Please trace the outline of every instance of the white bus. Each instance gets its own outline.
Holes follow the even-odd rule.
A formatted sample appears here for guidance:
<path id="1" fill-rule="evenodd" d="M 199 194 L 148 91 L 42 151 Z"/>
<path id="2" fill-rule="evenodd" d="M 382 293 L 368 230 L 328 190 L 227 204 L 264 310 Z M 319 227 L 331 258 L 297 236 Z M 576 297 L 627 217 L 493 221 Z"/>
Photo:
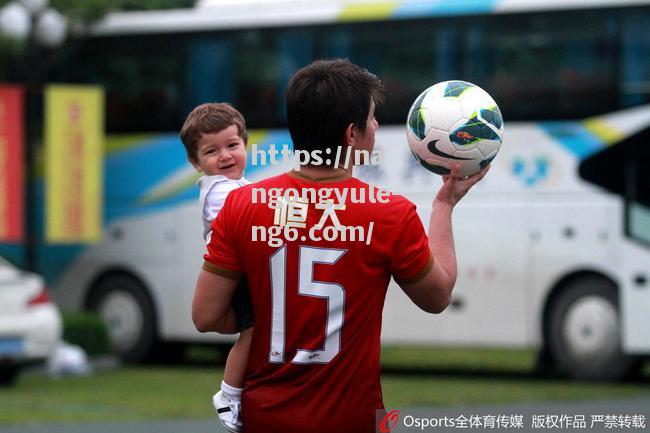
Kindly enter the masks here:
<path id="1" fill-rule="evenodd" d="M 194 170 L 187 163 L 177 133 L 188 111 L 205 101 L 229 101 L 243 112 L 252 131 L 250 142 L 261 147 L 291 143 L 286 127 L 284 94 L 290 74 L 317 58 L 345 57 L 377 74 L 385 84 L 388 101 L 378 109 L 377 147 L 381 152 L 382 164 L 356 168 L 355 173 L 365 180 L 402 194 L 416 203 L 424 218 L 441 180 L 423 169 L 411 158 L 405 138 L 405 114 L 418 93 L 435 82 L 457 78 L 479 84 L 497 100 L 505 120 L 505 141 L 488 177 L 462 201 L 453 218 L 460 272 L 451 307 L 438 317 L 419 311 L 393 283 L 384 308 L 383 339 L 386 344 L 487 346 L 538 349 L 541 356 L 575 378 L 618 379 L 636 370 L 650 350 L 650 70 L 650 1 L 616 0 L 474 0 L 374 2 L 350 1 L 329 2 L 249 0 L 234 2 L 203 1 L 195 9 L 109 14 L 86 39 L 72 48 L 56 78 L 63 81 L 102 84 L 106 90 L 107 127 L 104 240 L 95 246 L 40 246 L 40 272 L 47 276 L 63 309 L 96 309 L 106 318 L 115 349 L 127 360 L 141 360 L 162 343 L 231 341 L 222 336 L 198 334 L 190 319 L 191 299 L 203 252 Z M 253 181 L 283 171 L 287 166 L 254 166 L 249 163 L 246 176 Z"/>

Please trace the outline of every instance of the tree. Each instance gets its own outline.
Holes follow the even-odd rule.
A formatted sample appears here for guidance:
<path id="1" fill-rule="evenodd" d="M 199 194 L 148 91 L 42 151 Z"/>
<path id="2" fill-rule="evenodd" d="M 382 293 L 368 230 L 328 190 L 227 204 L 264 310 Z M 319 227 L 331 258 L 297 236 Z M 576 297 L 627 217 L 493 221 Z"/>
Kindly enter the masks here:
<path id="1" fill-rule="evenodd" d="M 153 10 L 164 9 L 187 8 L 193 7 L 196 0 L 48 0 L 49 6 L 64 15 L 68 22 L 68 29 L 82 29 L 104 17 L 108 12 L 115 11 Z M 23 81 L 25 71 L 21 71 L 19 65 L 24 59 L 25 48 L 30 42 L 26 38 L 18 39 L 12 39 L 0 32 L 0 81 Z M 19 0 L 0 0 L 0 8 L 4 8 L 8 4 Z M 74 32 L 70 37 L 74 37 L 80 32 Z"/>
<path id="2" fill-rule="evenodd" d="M 195 0 L 50 0 L 50 5 L 74 21 L 79 21 L 85 23 L 91 23 L 103 17 L 107 12 L 114 11 L 154 10 L 159 9 L 190 8 L 194 6 Z M 0 0 L 0 7 L 2 7 L 14 0 Z"/>

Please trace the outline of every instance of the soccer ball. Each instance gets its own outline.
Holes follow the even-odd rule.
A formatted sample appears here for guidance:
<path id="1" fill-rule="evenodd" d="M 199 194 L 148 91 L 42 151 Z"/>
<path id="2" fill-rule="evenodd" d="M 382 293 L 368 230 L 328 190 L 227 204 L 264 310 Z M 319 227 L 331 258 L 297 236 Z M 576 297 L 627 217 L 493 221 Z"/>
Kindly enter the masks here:
<path id="1" fill-rule="evenodd" d="M 455 80 L 441 82 L 430 87 L 420 94 L 411 107 L 407 119 L 407 139 L 413 156 L 423 167 L 432 172 L 441 175 L 448 175 L 453 164 L 460 164 L 460 176 L 468 176 L 474 174 L 487 165 L 495 158 L 501 144 L 504 130 L 502 115 L 497 105 L 490 95 L 478 86 L 468 82 Z"/>

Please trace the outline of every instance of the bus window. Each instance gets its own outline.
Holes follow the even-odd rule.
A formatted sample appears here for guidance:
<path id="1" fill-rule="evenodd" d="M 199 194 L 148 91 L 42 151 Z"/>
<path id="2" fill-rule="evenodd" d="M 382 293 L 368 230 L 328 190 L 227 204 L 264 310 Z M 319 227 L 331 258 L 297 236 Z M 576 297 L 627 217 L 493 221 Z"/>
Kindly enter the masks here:
<path id="1" fill-rule="evenodd" d="M 487 83 L 485 87 L 493 93 L 507 119 L 537 118 L 541 119 L 578 118 L 610 111 L 616 104 L 616 18 L 599 11 L 581 11 L 574 14 L 550 13 L 524 16 L 510 15 L 489 17 L 483 34 L 468 38 L 468 53 L 482 52 L 478 58 L 486 62 L 486 67 L 480 68 L 470 63 L 476 61 L 477 55 L 468 56 L 468 73 L 478 84 Z"/>
<path id="2" fill-rule="evenodd" d="M 648 29 L 650 25 L 650 14 L 648 9 L 631 11 L 625 14 L 622 24 L 621 49 L 621 103 L 625 108 L 650 102 L 650 33 Z"/>
<path id="3" fill-rule="evenodd" d="M 645 206 L 642 204 L 633 202 L 629 205 L 628 214 L 628 224 L 630 236 L 647 244 L 650 244 L 650 206 Z"/>
<path id="4" fill-rule="evenodd" d="M 488 15 L 418 18 L 403 20 L 301 25 L 296 27 L 216 29 L 212 31 L 91 37 L 79 44 L 82 48 L 66 68 L 63 81 L 103 85 L 106 90 L 108 132 L 177 131 L 190 108 L 207 101 L 229 101 L 243 112 L 252 128 L 286 127 L 286 109 L 284 99 L 288 78 L 300 67 L 317 58 L 347 58 L 377 74 L 385 84 L 387 101 L 378 111 L 378 120 L 384 124 L 403 124 L 410 105 L 420 92 L 436 82 L 452 79 L 467 80 L 481 86 L 495 98 L 507 120 L 578 119 L 650 102 L 650 33 L 644 30 L 650 26 L 650 13 L 648 7 L 625 9 L 585 9 L 572 12 L 509 13 Z"/>
<path id="5" fill-rule="evenodd" d="M 650 162 L 647 157 L 634 160 L 628 160 L 628 167 L 626 171 L 627 207 L 627 230 L 630 236 L 635 239 L 650 245 L 650 192 L 648 187 L 650 184 L 650 170 L 647 165 Z M 646 165 L 645 169 L 643 167 L 644 163 Z"/>
<path id="6" fill-rule="evenodd" d="M 321 51 L 324 58 L 351 58 L 351 32 L 346 28 L 328 28 L 321 28 L 318 33 L 321 46 Z"/>
<path id="7" fill-rule="evenodd" d="M 184 104 L 184 112 L 189 113 L 193 108 L 202 103 L 220 101 L 233 101 L 235 96 L 233 89 L 234 78 L 233 63 L 233 45 L 230 37 L 220 35 L 216 37 L 208 36 L 201 36 L 189 42 L 187 52 L 186 81 L 187 85 Z"/>
<path id="8" fill-rule="evenodd" d="M 280 79 L 280 60 L 276 46 L 277 30 L 273 29 L 246 29 L 237 33 L 236 38 L 234 56 L 230 61 L 234 62 L 235 78 L 234 86 L 236 95 L 233 100 L 237 109 L 243 113 L 251 127 L 270 127 L 277 126 L 277 110 L 280 105 L 278 87 Z"/>
<path id="9" fill-rule="evenodd" d="M 333 32 L 325 28 L 319 35 L 324 56 L 343 56 L 375 73 L 381 78 L 386 90 L 387 102 L 378 109 L 378 116 L 380 123 L 391 124 L 400 124 L 404 122 L 408 109 L 420 92 L 439 81 L 458 78 L 458 54 L 457 45 L 458 31 L 447 25 L 432 25 L 431 20 L 415 20 L 403 22 L 397 21 L 388 26 L 380 26 L 376 23 L 350 24 L 337 27 Z"/>
<path id="10" fill-rule="evenodd" d="M 174 130 L 180 128 L 179 121 L 181 117 L 184 69 L 185 68 L 184 51 L 176 39 L 167 35 L 147 35 L 139 38 L 125 37 L 116 37 L 88 39 L 74 55 L 67 67 L 64 81 L 102 85 L 106 92 L 106 112 L 107 132 L 153 132 Z"/>
<path id="11" fill-rule="evenodd" d="M 312 31 L 304 30 L 287 30 L 277 34 L 276 44 L 277 46 L 278 69 L 278 74 L 276 86 L 277 97 L 276 112 L 276 118 L 281 120 L 281 122 L 286 124 L 287 120 L 286 109 L 286 99 L 285 97 L 288 86 L 288 82 L 292 74 L 303 66 L 311 62 L 314 57 L 314 35 Z"/>

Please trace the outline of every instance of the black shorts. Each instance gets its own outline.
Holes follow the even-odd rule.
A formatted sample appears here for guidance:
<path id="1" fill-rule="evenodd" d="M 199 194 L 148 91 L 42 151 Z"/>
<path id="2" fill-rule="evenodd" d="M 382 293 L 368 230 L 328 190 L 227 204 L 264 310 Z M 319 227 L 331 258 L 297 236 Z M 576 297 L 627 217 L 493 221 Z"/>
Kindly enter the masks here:
<path id="1" fill-rule="evenodd" d="M 248 288 L 247 279 L 243 278 L 239 283 L 234 293 L 231 301 L 231 305 L 236 316 L 237 331 L 240 332 L 253 326 L 254 326 L 254 316 Z"/>

